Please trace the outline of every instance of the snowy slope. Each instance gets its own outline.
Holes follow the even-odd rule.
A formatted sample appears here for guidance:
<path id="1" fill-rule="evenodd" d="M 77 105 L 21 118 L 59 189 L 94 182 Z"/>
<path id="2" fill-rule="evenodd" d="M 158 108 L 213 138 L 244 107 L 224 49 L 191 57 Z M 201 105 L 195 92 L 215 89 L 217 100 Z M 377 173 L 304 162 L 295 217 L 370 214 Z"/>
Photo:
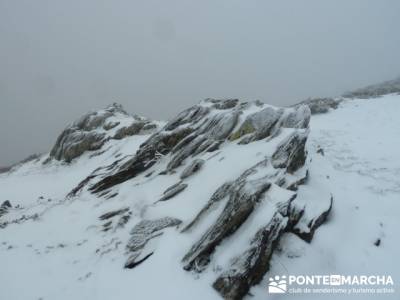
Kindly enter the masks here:
<path id="1" fill-rule="evenodd" d="M 351 295 L 314 295 L 315 300 L 324 297 L 342 299 L 399 299 L 399 288 L 400 270 L 398 260 L 398 248 L 400 244 L 399 230 L 400 188 L 400 120 L 398 116 L 400 109 L 400 95 L 393 94 L 369 100 L 355 99 L 343 101 L 338 109 L 326 114 L 313 116 L 310 123 L 311 131 L 307 147 L 312 158 L 310 166 L 310 181 L 299 189 L 298 198 L 317 198 L 324 193 L 332 193 L 334 197 L 334 208 L 327 223 L 318 230 L 311 244 L 307 244 L 290 234 L 281 242 L 291 244 L 296 251 L 283 252 L 273 256 L 273 265 L 270 276 L 288 274 L 391 275 L 394 280 L 396 293 L 378 296 L 373 294 Z M 261 299 L 265 296 L 266 280 L 258 287 L 254 288 L 253 294 Z M 313 295 L 298 294 L 290 296 L 297 299 L 310 299 Z M 324 156 L 316 152 L 320 148 L 324 149 Z M 381 243 L 379 247 L 373 245 L 379 238 Z M 274 296 L 270 299 L 279 299 L 284 297 Z"/>
<path id="2" fill-rule="evenodd" d="M 221 214 L 228 199 L 224 199 L 188 233 L 181 233 L 180 229 L 189 224 L 218 187 L 225 182 L 237 178 L 245 170 L 272 155 L 278 146 L 299 129 L 283 128 L 269 140 L 260 139 L 244 145 L 226 141 L 220 151 L 200 154 L 206 166 L 187 180 L 189 187 L 168 201 L 156 202 L 167 188 L 179 181 L 181 172 L 188 166 L 188 162 L 164 176 L 142 174 L 112 188 L 118 194 L 112 198 L 89 192 L 85 186 L 75 197 L 65 197 L 70 191 L 91 174 L 106 177 L 104 169 L 91 173 L 99 167 L 112 165 L 119 158 L 128 156 L 120 162 L 125 164 L 151 135 L 133 135 L 117 141 L 109 141 L 106 151 L 94 156 L 87 152 L 69 164 L 56 161 L 43 165 L 47 157 L 25 164 L 13 172 L 0 175 L 0 203 L 9 199 L 14 207 L 0 217 L 0 221 L 14 222 L 0 229 L 0 281 L 2 285 L 0 299 L 222 299 L 212 287 L 214 282 L 230 265 L 232 257 L 240 256 L 258 229 L 271 217 L 276 205 L 291 197 L 295 193 L 275 184 L 268 192 L 268 201 L 262 202 L 235 234 L 217 247 L 209 266 L 200 273 L 184 271 L 182 259 Z M 294 204 L 300 207 L 305 203 L 309 209 L 304 212 L 306 220 L 324 211 L 328 200 L 333 196 L 334 202 L 328 221 L 317 230 L 311 243 L 307 243 L 292 233 L 284 233 L 272 257 L 270 270 L 261 282 L 250 290 L 253 299 L 282 298 L 267 293 L 268 277 L 277 274 L 387 274 L 400 279 L 399 266 L 394 261 L 399 243 L 398 230 L 400 223 L 398 216 L 400 188 L 400 161 L 397 157 L 399 150 L 400 122 L 397 116 L 400 109 L 400 95 L 388 95 L 380 98 L 365 100 L 343 100 L 338 109 L 312 117 L 307 143 L 308 157 L 305 165 L 310 175 L 306 184 L 299 187 Z M 151 257 L 133 269 L 123 269 L 127 260 L 126 245 L 132 228 L 143 219 L 157 219 L 167 216 L 181 220 L 184 226 L 179 228 L 166 228 L 161 236 L 151 240 L 145 246 L 146 253 L 156 250 Z M 98 220 L 105 213 L 129 207 L 129 220 L 125 226 L 119 226 L 114 218 Z M 247 116 L 268 106 L 251 105 L 245 108 L 235 129 L 239 127 Z M 159 172 L 165 169 L 169 161 L 169 154 L 162 157 L 153 168 Z M 279 175 L 290 181 L 292 175 L 285 173 Z M 397 299 L 399 294 L 391 294 L 387 298 Z M 378 238 L 381 242 L 379 248 L 373 244 Z M 308 300 L 310 295 L 295 295 Z M 294 177 L 303 175 L 295 173 Z"/>

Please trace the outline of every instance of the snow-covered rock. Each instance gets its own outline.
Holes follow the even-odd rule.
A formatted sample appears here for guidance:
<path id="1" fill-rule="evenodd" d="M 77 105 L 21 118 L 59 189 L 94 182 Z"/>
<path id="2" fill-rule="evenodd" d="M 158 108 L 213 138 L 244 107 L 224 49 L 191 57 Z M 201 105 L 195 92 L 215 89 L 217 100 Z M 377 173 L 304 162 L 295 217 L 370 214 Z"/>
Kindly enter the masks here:
<path id="1" fill-rule="evenodd" d="M 337 109 L 339 105 L 342 100 L 341 98 L 310 98 L 299 103 L 294 106 L 305 105 L 306 105 L 310 108 L 311 114 L 317 114 L 326 113 L 331 109 Z"/>
<path id="2" fill-rule="evenodd" d="M 50 153 L 50 157 L 59 160 L 70 162 L 87 151 L 99 150 L 105 143 L 111 139 L 123 139 L 124 137 L 139 134 L 150 131 L 154 131 L 157 127 L 157 125 L 142 117 L 129 115 L 120 104 L 115 103 L 102 110 L 90 112 L 86 114 L 79 119 L 68 126 L 64 130 L 58 138 Z"/>
<path id="3" fill-rule="evenodd" d="M 8 299 L 123 299 L 131 297 L 146 299 L 242 299 L 251 293 L 253 299 L 267 299 L 268 277 L 285 274 L 333 274 L 370 273 L 389 274 L 398 279 L 400 274 L 394 262 L 398 248 L 399 207 L 398 196 L 400 192 L 397 137 L 399 125 L 397 115 L 400 108 L 399 96 L 391 95 L 367 101 L 343 99 L 337 109 L 311 116 L 310 107 L 302 105 L 288 108 L 279 108 L 258 102 L 242 102 L 236 99 L 208 99 L 182 112 L 167 123 L 151 122 L 136 134 L 136 127 L 120 121 L 132 118 L 116 111 L 120 124 L 116 125 L 114 115 L 93 123 L 88 132 L 106 132 L 106 140 L 99 150 L 86 150 L 66 164 L 54 158 L 43 165 L 49 154 L 45 154 L 16 168 L 12 172 L 0 174 L 0 204 L 9 199 L 11 204 L 0 217 L 0 277 L 4 297 Z M 311 296 L 287 294 L 287 298 Z M 364 299 L 374 299 L 373 295 L 366 294 Z M 350 295 L 339 295 L 345 300 Z"/>

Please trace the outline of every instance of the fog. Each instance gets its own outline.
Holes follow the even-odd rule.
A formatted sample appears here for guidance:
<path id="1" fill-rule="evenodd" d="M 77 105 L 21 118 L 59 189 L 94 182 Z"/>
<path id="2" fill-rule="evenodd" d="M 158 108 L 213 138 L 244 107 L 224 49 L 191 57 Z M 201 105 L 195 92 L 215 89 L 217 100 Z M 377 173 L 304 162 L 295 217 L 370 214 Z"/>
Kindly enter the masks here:
<path id="1" fill-rule="evenodd" d="M 175 1 L 108 1 L 0 0 L 0 165 L 7 165 L 32 153 L 48 151 L 63 127 L 88 110 L 101 108 L 112 102 L 120 102 L 127 111 L 156 119 L 168 119 L 182 109 L 209 97 L 233 97 L 248 100 L 258 99 L 275 105 L 288 105 L 312 96 L 334 96 L 355 88 L 393 78 L 400 74 L 399 48 L 400 44 L 400 1 L 349 1 L 237 1 L 231 0 Z"/>

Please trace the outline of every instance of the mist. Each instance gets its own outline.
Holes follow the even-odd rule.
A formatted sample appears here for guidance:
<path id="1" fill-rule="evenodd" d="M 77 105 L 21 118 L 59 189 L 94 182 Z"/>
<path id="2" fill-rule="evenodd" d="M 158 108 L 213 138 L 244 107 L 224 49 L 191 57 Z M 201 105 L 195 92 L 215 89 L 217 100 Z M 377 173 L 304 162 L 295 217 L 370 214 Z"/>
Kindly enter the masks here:
<path id="1" fill-rule="evenodd" d="M 369 84 L 394 78 L 400 74 L 400 33 L 400 1 L 258 1 L 175 1 L 53 1 L 25 1 L 1 0 L 0 8 L 0 165 L 7 165 L 21 159 L 34 152 L 47 152 L 65 126 L 89 110 L 101 108 L 112 102 L 121 103 L 127 111 L 155 119 L 168 119 L 183 109 L 209 97 L 218 98 L 234 97 L 246 100 L 258 100 L 275 105 L 289 105 L 309 97 L 339 95 L 346 91 Z"/>

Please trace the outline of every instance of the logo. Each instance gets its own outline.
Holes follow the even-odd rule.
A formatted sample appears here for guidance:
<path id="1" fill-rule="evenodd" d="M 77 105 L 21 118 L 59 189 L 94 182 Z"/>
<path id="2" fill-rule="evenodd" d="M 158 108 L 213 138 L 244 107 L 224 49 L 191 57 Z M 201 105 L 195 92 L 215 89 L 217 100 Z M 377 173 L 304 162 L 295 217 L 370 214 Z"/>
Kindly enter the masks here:
<path id="1" fill-rule="evenodd" d="M 271 293 L 284 293 L 287 291 L 287 287 L 286 276 L 276 276 L 274 277 L 270 277 L 269 280 L 268 292 Z"/>
<path id="2" fill-rule="evenodd" d="M 374 294 L 389 294 L 395 292 L 393 278 L 389 275 L 345 275 L 332 274 L 328 275 L 292 275 L 282 276 L 276 275 L 269 278 L 268 288 L 268 292 L 272 294 L 280 294 L 287 293 L 291 294 L 306 293 L 315 293 L 358 294 L 363 294 L 367 293 Z"/>

